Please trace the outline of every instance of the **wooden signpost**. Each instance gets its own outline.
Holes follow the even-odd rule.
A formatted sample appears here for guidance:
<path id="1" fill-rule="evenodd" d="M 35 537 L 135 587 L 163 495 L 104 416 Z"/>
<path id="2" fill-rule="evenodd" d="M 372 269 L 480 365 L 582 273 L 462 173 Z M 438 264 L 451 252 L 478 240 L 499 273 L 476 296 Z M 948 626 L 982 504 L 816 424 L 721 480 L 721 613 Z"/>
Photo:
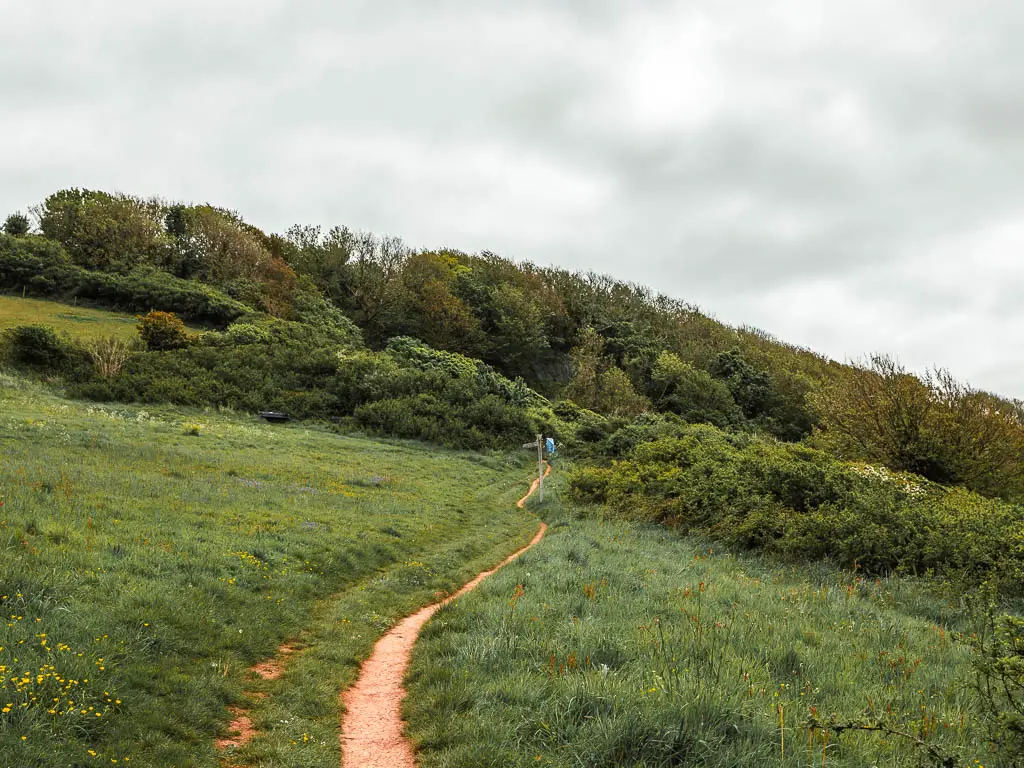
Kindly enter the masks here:
<path id="1" fill-rule="evenodd" d="M 543 458 L 544 444 L 543 434 L 536 434 L 536 442 L 523 444 L 523 449 L 531 449 L 536 448 L 538 453 L 538 473 L 539 481 L 538 488 L 540 501 L 544 501 L 544 460 Z"/>

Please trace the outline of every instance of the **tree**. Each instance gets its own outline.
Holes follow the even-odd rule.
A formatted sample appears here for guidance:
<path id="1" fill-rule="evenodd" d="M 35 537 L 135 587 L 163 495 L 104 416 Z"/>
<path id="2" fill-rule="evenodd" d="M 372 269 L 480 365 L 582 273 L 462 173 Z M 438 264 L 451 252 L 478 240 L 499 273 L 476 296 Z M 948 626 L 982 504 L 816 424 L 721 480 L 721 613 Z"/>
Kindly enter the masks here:
<path id="1" fill-rule="evenodd" d="M 423 251 L 411 254 L 404 262 L 397 286 L 398 292 L 393 307 L 397 314 L 392 320 L 391 329 L 401 335 L 415 335 L 434 348 L 456 350 L 471 356 L 479 356 L 485 342 L 480 322 L 468 306 L 457 294 L 458 277 L 469 268 L 461 264 L 457 255 L 450 252 Z"/>
<path id="2" fill-rule="evenodd" d="M 403 269 L 411 254 L 410 249 L 397 237 L 377 237 L 369 233 L 359 233 L 353 239 L 353 257 L 348 264 L 347 279 L 347 293 L 341 305 L 346 312 L 364 331 L 370 343 L 379 344 L 387 339 L 396 324 L 397 307 L 402 292 L 400 282 Z"/>
<path id="3" fill-rule="evenodd" d="M 914 472 L 937 482 L 960 484 L 984 494 L 1016 498 L 1024 491 L 1024 415 L 1020 406 L 956 382 L 947 370 L 935 369 L 919 379 L 886 355 L 875 355 L 815 393 L 811 401 L 821 423 L 815 440 L 843 457 L 876 461 L 898 470 Z"/>
<path id="4" fill-rule="evenodd" d="M 6 219 L 3 226 L 3 231 L 9 235 L 19 237 L 27 235 L 31 227 L 29 218 L 20 212 L 16 212 L 9 215 Z"/>
<path id="5" fill-rule="evenodd" d="M 294 225 L 287 230 L 285 238 L 291 247 L 288 260 L 298 274 L 306 275 L 335 303 L 342 306 L 351 293 L 349 263 L 357 247 L 358 235 L 345 227 L 334 226 L 324 234 L 320 226 L 308 226 Z"/>
<path id="6" fill-rule="evenodd" d="M 163 228 L 164 211 L 161 203 L 131 196 L 79 189 L 66 189 L 50 195 L 36 211 L 41 233 L 63 245 L 74 262 L 86 268 L 113 271 L 127 271 L 139 265 L 165 266 L 171 254 L 171 242 Z"/>
<path id="7" fill-rule="evenodd" d="M 719 427 L 728 427 L 742 422 L 743 414 L 737 406 L 727 386 L 707 373 L 683 361 L 676 355 L 670 352 L 662 352 L 654 364 L 651 375 L 650 394 L 658 411 L 668 411 L 678 414 L 690 423 L 709 423 Z"/>
<path id="8" fill-rule="evenodd" d="M 582 332 L 580 343 L 572 352 L 574 375 L 563 395 L 578 404 L 602 414 L 612 416 L 635 416 L 649 409 L 650 404 L 647 399 L 635 391 L 629 378 L 604 351 L 604 343 L 600 335 L 589 326 Z"/>
<path id="9" fill-rule="evenodd" d="M 926 374 L 925 381 L 938 405 L 934 412 L 935 423 L 930 428 L 941 441 L 947 455 L 946 460 L 956 481 L 984 494 L 1018 498 L 1024 491 L 1024 410 L 1019 403 L 1011 402 L 989 393 L 973 389 L 955 379 L 947 369 L 934 369 Z"/>
<path id="10" fill-rule="evenodd" d="M 771 380 L 767 372 L 756 369 L 748 362 L 739 350 L 735 348 L 727 352 L 720 353 L 715 360 L 711 370 L 714 376 L 724 382 L 732 394 L 733 398 L 748 418 L 754 418 L 766 414 L 769 410 L 773 392 Z"/>
<path id="11" fill-rule="evenodd" d="M 947 482 L 951 479 L 949 469 L 942 460 L 942 450 L 929 429 L 936 404 L 927 386 L 889 356 L 873 355 L 867 361 L 852 368 L 844 377 L 818 391 L 812 400 L 820 422 L 819 440 L 841 457 L 880 462 L 894 469 L 913 472 L 940 482 Z"/>
<path id="12" fill-rule="evenodd" d="M 179 276 L 198 279 L 216 285 L 237 297 L 278 317 L 287 317 L 292 313 L 296 283 L 295 272 L 274 249 L 283 250 L 284 240 L 271 238 L 245 222 L 237 213 L 208 205 L 190 206 L 175 205 L 167 208 L 164 223 L 174 243 L 173 271 Z"/>

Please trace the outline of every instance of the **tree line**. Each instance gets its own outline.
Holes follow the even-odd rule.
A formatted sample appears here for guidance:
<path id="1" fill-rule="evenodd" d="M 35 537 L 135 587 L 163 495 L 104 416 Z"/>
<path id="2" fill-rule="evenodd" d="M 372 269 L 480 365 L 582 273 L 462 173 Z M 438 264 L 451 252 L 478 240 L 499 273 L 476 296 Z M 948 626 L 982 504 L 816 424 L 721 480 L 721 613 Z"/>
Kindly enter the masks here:
<path id="1" fill-rule="evenodd" d="M 237 213 L 211 204 L 185 204 L 93 190 L 67 189 L 53 193 L 26 214 L 11 214 L 3 225 L 7 236 L 0 245 L 0 274 L 8 291 L 31 282 L 8 280 L 16 251 L 24 261 L 27 240 L 36 250 L 59 251 L 67 269 L 132 285 L 195 286 L 219 306 L 236 306 L 232 320 L 246 309 L 284 321 L 306 323 L 353 321 L 370 350 L 384 350 L 392 338 L 414 337 L 427 347 L 480 360 L 511 381 L 519 377 L 541 395 L 592 411 L 620 425 L 652 413 L 671 414 L 687 423 L 708 423 L 726 431 L 760 433 L 788 442 L 805 441 L 840 457 L 878 463 L 943 483 L 960 484 L 988 495 L 1017 499 L 1024 491 L 1024 427 L 1021 403 L 972 389 L 941 369 L 916 377 L 884 355 L 845 365 L 752 328 L 726 326 L 690 304 L 608 276 L 513 261 L 490 252 L 472 254 L 453 249 L 415 249 L 398 238 L 357 231 L 346 227 L 292 226 L 282 233 L 265 233 Z M 147 309 L 176 311 L 171 297 L 163 306 L 151 302 Z M 92 299 L 103 304 L 103 292 L 94 289 Z"/>

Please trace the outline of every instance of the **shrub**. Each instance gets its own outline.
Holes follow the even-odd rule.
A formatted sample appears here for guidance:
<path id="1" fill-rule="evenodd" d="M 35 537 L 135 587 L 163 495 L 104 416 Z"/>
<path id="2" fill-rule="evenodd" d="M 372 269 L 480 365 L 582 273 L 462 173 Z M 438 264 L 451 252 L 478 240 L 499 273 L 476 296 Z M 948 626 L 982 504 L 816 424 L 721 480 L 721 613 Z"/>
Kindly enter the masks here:
<path id="1" fill-rule="evenodd" d="M 126 361 L 130 358 L 135 351 L 130 343 L 115 337 L 109 337 L 102 339 L 95 339 L 88 342 L 85 347 L 86 351 L 91 359 L 98 374 L 103 378 L 110 378 L 118 374 Z"/>
<path id="2" fill-rule="evenodd" d="M 560 401 L 553 406 L 552 410 L 556 416 L 566 422 L 575 423 L 579 421 L 587 415 L 593 413 L 571 401 L 566 399 Z"/>
<path id="3" fill-rule="evenodd" d="M 69 369 L 76 357 L 74 349 L 70 341 L 59 336 L 51 327 L 38 325 L 24 325 L 9 329 L 5 334 L 10 360 L 15 364 L 42 372 L 55 373 Z"/>
<path id="4" fill-rule="evenodd" d="M 625 515 L 662 522 L 680 529 L 713 536 L 742 547 L 756 548 L 797 559 L 827 558 L 874 573 L 903 572 L 917 574 L 937 573 L 974 581 L 997 573 L 1010 590 L 1024 585 L 1024 511 L 1018 506 L 988 499 L 961 488 L 945 489 L 917 476 L 842 462 L 823 452 L 755 436 L 730 434 L 707 425 L 636 424 L 613 433 L 605 443 L 606 452 L 617 451 L 623 458 L 610 466 L 579 469 L 569 478 L 574 495 L 583 500 L 609 504 Z"/>
<path id="5" fill-rule="evenodd" d="M 295 296 L 293 319 L 316 329 L 336 342 L 349 346 L 361 346 L 363 342 L 362 332 L 342 311 L 328 301 L 318 289 L 300 279 L 300 289 Z"/>
<path id="6" fill-rule="evenodd" d="M 615 428 L 612 422 L 602 416 L 591 411 L 586 411 L 576 422 L 575 436 L 577 440 L 589 443 L 596 443 L 605 439 Z"/>
<path id="7" fill-rule="evenodd" d="M 534 426 L 525 411 L 502 401 L 494 395 L 489 395 L 470 405 L 459 408 L 431 393 L 420 393 L 415 395 L 376 401 L 359 406 L 354 413 L 357 423 L 374 431 L 395 436 L 425 440 L 453 447 L 472 449 L 507 448 L 532 437 Z"/>
<path id="8" fill-rule="evenodd" d="M 264 344 L 270 342 L 272 338 L 270 332 L 260 326 L 250 323 L 234 323 L 225 331 L 224 336 L 228 343 L 235 345 Z"/>
<path id="9" fill-rule="evenodd" d="M 735 402 L 728 386 L 705 371 L 694 367 L 670 352 L 663 352 L 657 359 L 651 372 L 650 394 L 658 410 L 675 413 L 692 423 L 710 423 L 721 428 L 742 423 L 743 414 Z"/>
<path id="10" fill-rule="evenodd" d="M 149 351 L 127 359 L 119 373 L 102 381 L 75 382 L 71 392 L 83 397 L 202 406 L 225 406 L 240 410 L 283 410 L 297 418 L 352 418 L 356 424 L 379 433 L 431 441 L 462 448 L 512 448 L 531 438 L 539 426 L 547 433 L 558 436 L 561 423 L 542 398 L 520 382 L 511 382 L 476 360 L 437 351 L 414 342 L 397 353 L 353 349 L 337 340 L 351 335 L 337 332 L 340 326 L 326 327 L 249 314 L 223 332 L 204 333 L 201 344 L 182 346 L 187 337 L 179 321 L 168 313 L 154 312 L 139 320 Z"/>
<path id="11" fill-rule="evenodd" d="M 190 338 L 182 320 L 173 313 L 152 311 L 144 316 L 139 316 L 138 332 L 147 350 L 154 351 L 167 351 L 181 348 L 190 344 Z"/>
<path id="12" fill-rule="evenodd" d="M 398 360 L 425 372 L 434 372 L 443 374 L 450 378 L 466 381 L 472 380 L 481 392 L 496 395 L 509 402 L 522 407 L 546 405 L 548 401 L 532 389 L 520 378 L 510 380 L 482 361 L 456 353 L 435 349 L 412 337 L 395 337 L 389 341 L 387 351 Z"/>
<path id="13" fill-rule="evenodd" d="M 250 308 L 215 289 L 189 280 L 182 280 L 152 268 L 139 268 L 127 274 L 114 274 L 90 271 L 74 264 L 60 245 L 40 236 L 15 237 L 0 233 L 0 285 L 4 291 L 69 300 L 82 299 L 107 308 L 134 312 L 171 311 L 188 320 L 224 325 L 250 312 Z"/>
<path id="14" fill-rule="evenodd" d="M 981 631 L 971 635 L 969 640 L 975 652 L 974 661 L 977 688 L 991 741 L 1004 756 L 1014 760 L 1014 766 L 1024 759 L 1024 617 L 997 613 L 994 595 L 984 593 L 991 590 L 991 584 L 983 593 L 985 609 Z"/>

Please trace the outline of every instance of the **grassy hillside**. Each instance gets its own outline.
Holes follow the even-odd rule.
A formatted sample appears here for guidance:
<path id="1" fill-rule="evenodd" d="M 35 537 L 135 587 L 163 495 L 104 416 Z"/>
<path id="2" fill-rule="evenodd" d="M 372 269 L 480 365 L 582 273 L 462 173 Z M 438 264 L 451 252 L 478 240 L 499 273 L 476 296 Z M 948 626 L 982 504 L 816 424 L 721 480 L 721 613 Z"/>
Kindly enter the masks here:
<path id="1" fill-rule="evenodd" d="M 46 325 L 61 333 L 66 333 L 72 338 L 81 341 L 113 337 L 126 340 L 138 339 L 137 324 L 137 315 L 77 306 L 51 301 L 0 295 L 0 331 L 23 325 Z"/>
<path id="2" fill-rule="evenodd" d="M 0 380 L 0 605 L 6 620 L 0 627 L 0 755 L 19 767 L 127 763 L 134 766 L 214 766 L 213 738 L 226 730 L 230 703 L 245 703 L 248 666 L 271 655 L 286 638 L 301 648 L 283 679 L 265 684 L 253 715 L 265 735 L 246 750 L 278 765 L 338 765 L 337 697 L 378 635 L 400 616 L 454 587 L 530 538 L 537 523 L 512 505 L 529 472 L 502 459 L 364 439 L 294 426 L 272 426 L 231 414 L 97 407 L 61 400 L 11 377 Z"/>
<path id="3" fill-rule="evenodd" d="M 435 622 L 420 656 L 409 713 L 428 764 L 685 765 L 916 765 L 924 754 L 946 766 L 1010 766 L 1015 759 L 991 755 L 986 738 L 1024 755 L 1024 625 L 1015 602 L 1024 584 L 1024 404 L 974 389 L 940 369 L 914 376 L 882 353 L 847 366 L 754 329 L 728 327 L 684 302 L 611 278 L 450 250 L 414 250 L 392 236 L 299 226 L 268 234 L 221 208 L 69 188 L 33 208 L 37 227 L 0 235 L 0 283 L 6 292 L 143 313 L 141 344 L 126 345 L 134 317 L 0 297 L 0 363 L 26 378 L 0 378 L 0 607 L 9 620 L 0 633 L 0 754 L 20 765 L 86 765 L 95 760 L 150 765 L 214 765 L 212 737 L 226 728 L 228 705 L 245 705 L 262 734 L 229 761 L 236 765 L 336 766 L 337 694 L 381 630 L 527 539 L 535 520 L 510 508 L 528 473 L 525 460 L 434 448 L 510 451 L 542 432 L 576 465 L 564 481 L 592 521 L 568 520 L 535 555 Z M 983 588 L 993 607 L 973 662 L 996 686 L 972 691 L 968 648 L 953 639 L 966 618 L 928 591 L 940 589 L 962 608 Z M 285 637 L 301 649 L 277 682 L 246 680 L 246 666 L 271 655 Z M 303 423 L 274 428 L 241 413 L 284 410 Z M 685 534 L 774 560 L 725 556 Z M 381 442 L 339 434 L 354 431 L 426 443 Z M 70 339 L 26 322 L 67 329 Z"/>
<path id="4" fill-rule="evenodd" d="M 547 539 L 470 595 L 439 612 L 416 648 L 407 711 L 424 766 L 854 766 L 935 765 L 915 740 L 963 760 L 957 765 L 1012 767 L 1014 759 L 991 752 L 973 690 L 969 648 L 954 639 L 966 623 L 959 607 L 929 593 L 921 583 L 897 579 L 870 579 L 823 567 L 786 568 L 759 559 L 734 556 L 654 526 L 568 517 L 552 526 Z M 826 724 L 837 722 L 881 723 L 908 736 L 862 731 L 837 732 Z M 556 499 L 544 512 L 557 517 L 567 513 Z"/>
<path id="5" fill-rule="evenodd" d="M 881 353 L 855 365 L 842 364 L 753 328 L 727 326 L 685 301 L 603 275 L 578 273 L 506 259 L 484 250 L 474 255 L 454 249 L 414 249 L 395 238 L 336 227 L 294 225 L 282 233 L 265 233 L 228 209 L 94 190 L 64 188 L 33 207 L 34 228 L 20 218 L 10 234 L 0 234 L 0 283 L 5 291 L 50 298 L 79 298 L 117 310 L 166 312 L 229 332 L 196 340 L 202 345 L 266 344 L 251 329 L 255 317 L 271 317 L 329 331 L 334 341 L 302 339 L 303 351 L 322 351 L 338 342 L 379 351 L 399 337 L 414 337 L 429 347 L 482 361 L 510 380 L 520 376 L 541 396 L 570 402 L 613 419 L 632 419 L 655 412 L 732 431 L 765 433 L 789 442 L 810 441 L 842 458 L 859 460 L 1012 501 L 1024 499 L 1024 404 L 972 388 L 941 369 L 914 375 Z M 88 367 L 58 372 L 79 385 L 77 395 L 91 399 L 250 407 L 260 384 L 248 382 L 241 393 L 232 378 L 238 362 L 209 350 L 168 360 L 138 359 L 98 377 Z M 437 411 L 458 404 L 418 385 L 362 412 L 361 425 L 392 434 L 437 440 Z M 276 399 L 275 408 L 297 399 L 302 417 L 334 418 L 357 415 L 323 389 L 330 369 L 300 381 L 277 382 L 256 400 Z M 517 414 L 465 414 L 466 434 L 448 442 L 471 448 L 491 444 L 479 421 L 525 421 Z"/>

